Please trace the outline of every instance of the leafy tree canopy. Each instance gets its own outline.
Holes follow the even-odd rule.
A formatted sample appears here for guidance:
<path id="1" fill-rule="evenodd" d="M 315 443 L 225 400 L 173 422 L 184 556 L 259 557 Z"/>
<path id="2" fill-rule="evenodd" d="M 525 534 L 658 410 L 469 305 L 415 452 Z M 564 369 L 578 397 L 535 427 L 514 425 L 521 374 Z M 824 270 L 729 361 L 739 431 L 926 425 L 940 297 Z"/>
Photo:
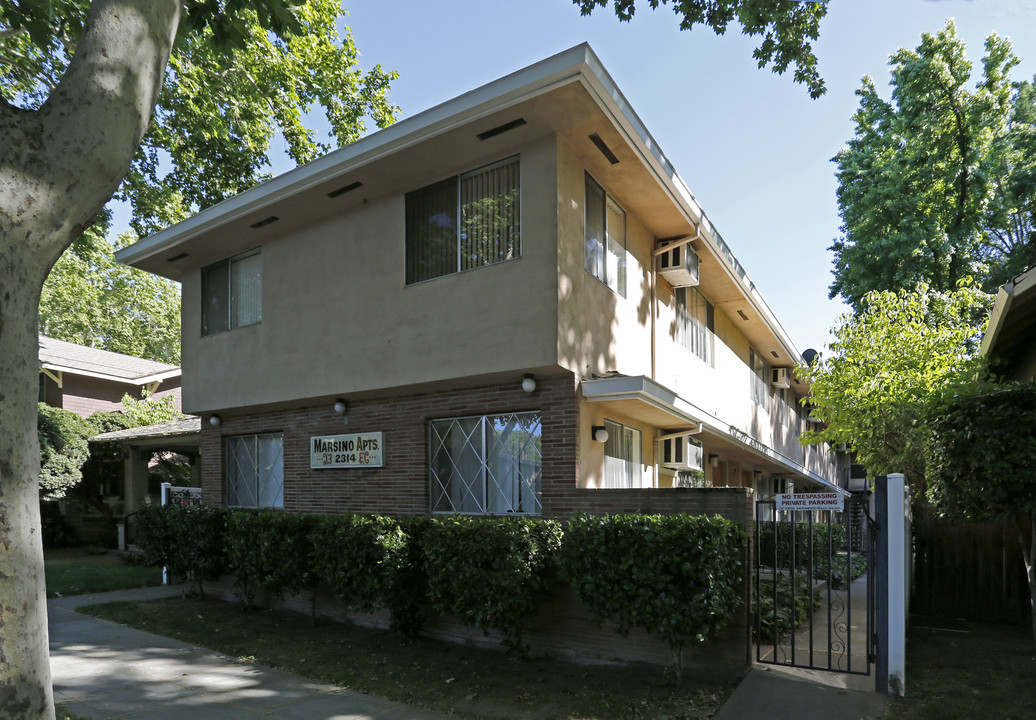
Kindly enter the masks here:
<path id="1" fill-rule="evenodd" d="M 56 263 L 43 287 L 39 311 L 40 332 L 48 336 L 83 345 L 178 365 L 180 361 L 180 292 L 179 285 L 158 276 L 118 263 L 113 252 L 135 241 L 135 236 L 130 233 L 119 236 L 114 244 L 104 237 L 104 224 L 96 223 L 77 239 Z"/>
<path id="2" fill-rule="evenodd" d="M 988 292 L 1036 262 L 1036 109 L 1031 83 L 1011 83 L 1010 72 L 1019 63 L 1008 40 L 993 34 L 986 41 L 981 76 L 972 90 L 973 67 L 951 21 L 936 34 L 925 34 L 916 50 L 901 49 L 890 57 L 892 99 L 880 98 L 874 80 L 866 76 L 857 94 L 861 102 L 854 117 L 856 132 L 845 148 L 836 155 L 839 205 L 843 235 L 832 244 L 835 268 L 830 297 L 840 295 L 858 311 L 868 291 L 910 289 L 923 282 L 936 291 L 952 291 L 960 280 L 972 275 Z"/>
<path id="3" fill-rule="evenodd" d="M 924 450 L 927 440 L 924 419 L 928 410 L 940 399 L 984 383 L 983 361 L 976 355 L 991 298 L 968 283 L 963 283 L 951 292 L 937 292 L 923 284 L 916 290 L 872 292 L 864 297 L 860 314 L 843 316 L 828 354 L 820 355 L 812 365 L 798 367 L 799 374 L 811 384 L 811 415 L 824 423 L 823 427 L 803 433 L 803 443 L 826 442 L 849 445 L 872 474 L 905 473 L 916 483 L 924 476 Z"/>
<path id="4" fill-rule="evenodd" d="M 753 37 L 761 35 L 762 41 L 752 54 L 761 69 L 771 64 L 775 73 L 782 74 L 794 65 L 794 80 L 806 86 L 811 97 L 815 99 L 826 93 L 826 88 L 817 68 L 817 59 L 813 53 L 812 42 L 818 39 L 820 21 L 827 13 L 828 1 L 810 2 L 790 2 L 785 0 L 647 0 L 647 5 L 653 10 L 662 5 L 670 5 L 679 18 L 681 30 L 692 30 L 697 24 L 710 27 L 721 36 L 731 24 L 740 25 L 743 34 Z M 613 10 L 621 21 L 630 21 L 637 10 L 636 0 L 612 0 Z M 574 0 L 583 15 L 590 15 L 596 8 L 608 6 L 608 0 Z"/>

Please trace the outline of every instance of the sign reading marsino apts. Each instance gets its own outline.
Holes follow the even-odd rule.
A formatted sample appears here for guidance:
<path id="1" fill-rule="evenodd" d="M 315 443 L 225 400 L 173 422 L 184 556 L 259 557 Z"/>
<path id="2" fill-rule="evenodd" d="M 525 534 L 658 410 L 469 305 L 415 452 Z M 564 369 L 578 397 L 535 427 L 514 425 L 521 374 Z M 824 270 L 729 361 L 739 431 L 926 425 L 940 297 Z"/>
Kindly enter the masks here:
<path id="1" fill-rule="evenodd" d="M 383 434 L 379 432 L 311 437 L 311 469 L 331 468 L 362 468 L 383 466 Z"/>

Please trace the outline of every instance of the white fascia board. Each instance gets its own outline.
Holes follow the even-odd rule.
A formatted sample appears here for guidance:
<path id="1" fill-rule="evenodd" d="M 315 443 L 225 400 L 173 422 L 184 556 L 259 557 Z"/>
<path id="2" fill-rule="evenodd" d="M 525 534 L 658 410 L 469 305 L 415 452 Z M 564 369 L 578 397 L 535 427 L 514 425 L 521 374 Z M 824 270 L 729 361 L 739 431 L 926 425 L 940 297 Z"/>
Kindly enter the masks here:
<path id="1" fill-rule="evenodd" d="M 987 326 L 981 342 L 979 354 L 986 357 L 994 346 L 1015 298 L 1031 291 L 1036 285 L 1036 268 L 1031 268 L 1001 286 L 997 293 Z"/>
<path id="2" fill-rule="evenodd" d="M 130 265 L 167 250 L 179 243 L 205 233 L 346 173 L 505 108 L 577 80 L 586 70 L 591 61 L 599 63 L 588 45 L 584 43 L 380 130 L 221 202 L 117 252 L 116 260 Z"/>
<path id="3" fill-rule="evenodd" d="M 581 384 L 582 395 L 589 402 L 636 400 L 655 407 L 689 423 L 702 424 L 706 430 L 736 444 L 758 456 L 764 457 L 785 467 L 790 471 L 804 477 L 844 496 L 850 496 L 849 492 L 809 470 L 804 466 L 760 442 L 732 425 L 726 424 L 666 388 L 644 376 L 624 376 L 620 377 L 584 380 Z"/>
<path id="4" fill-rule="evenodd" d="M 750 305 L 769 327 L 790 357 L 797 361 L 801 358 L 801 354 L 742 266 L 705 213 L 686 184 L 669 161 L 596 56 L 590 50 L 587 62 L 590 73 L 583 82 L 604 112 L 612 118 L 613 123 L 625 136 L 628 143 L 640 156 L 643 163 L 655 176 L 660 185 L 665 189 L 690 222 L 699 228 L 702 237 L 732 281 L 742 289 Z"/>
<path id="5" fill-rule="evenodd" d="M 130 378 L 92 371 L 50 363 L 41 363 L 41 368 L 52 371 L 61 372 L 67 374 L 105 380 L 134 386 L 144 384 L 148 381 L 141 381 L 135 378 Z"/>
<path id="6" fill-rule="evenodd" d="M 151 383 L 160 383 L 165 380 L 181 376 L 182 372 L 182 368 L 173 369 L 145 376 L 138 377 L 133 380 L 135 384 L 145 385 Z"/>

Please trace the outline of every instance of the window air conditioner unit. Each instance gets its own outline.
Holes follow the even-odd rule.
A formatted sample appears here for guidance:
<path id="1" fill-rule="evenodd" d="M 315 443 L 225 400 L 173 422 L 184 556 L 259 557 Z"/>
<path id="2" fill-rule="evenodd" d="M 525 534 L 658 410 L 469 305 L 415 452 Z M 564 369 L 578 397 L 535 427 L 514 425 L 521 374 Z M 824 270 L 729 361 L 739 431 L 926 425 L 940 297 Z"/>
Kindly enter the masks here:
<path id="1" fill-rule="evenodd" d="M 683 243 L 663 252 L 657 257 L 658 271 L 674 288 L 681 287 L 697 286 L 699 282 L 699 258 L 688 243 Z M 661 247 L 666 247 L 667 243 L 663 243 Z"/>
<path id="2" fill-rule="evenodd" d="M 777 388 L 790 388 L 790 378 L 788 368 L 773 368 L 771 371 L 771 385 Z"/>
<path id="3" fill-rule="evenodd" d="M 694 440 L 688 435 L 677 436 L 659 440 L 659 464 L 664 467 L 679 471 L 704 471 L 704 454 L 701 444 Z"/>

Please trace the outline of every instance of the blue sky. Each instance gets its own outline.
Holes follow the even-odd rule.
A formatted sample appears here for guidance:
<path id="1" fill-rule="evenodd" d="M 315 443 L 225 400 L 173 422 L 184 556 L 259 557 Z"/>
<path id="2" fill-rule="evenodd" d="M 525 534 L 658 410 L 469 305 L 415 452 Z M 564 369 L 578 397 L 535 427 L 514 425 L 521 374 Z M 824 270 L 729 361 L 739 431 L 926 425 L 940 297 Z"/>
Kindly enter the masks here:
<path id="1" fill-rule="evenodd" d="M 365 70 L 377 63 L 400 74 L 389 95 L 405 118 L 581 42 L 589 42 L 628 100 L 711 218 L 799 348 L 822 348 L 845 306 L 827 298 L 831 277 L 830 243 L 839 233 L 833 164 L 829 160 L 852 135 L 857 88 L 863 75 L 871 75 L 884 88 L 888 78 L 888 56 L 900 47 L 917 47 L 922 32 L 936 32 L 952 16 L 975 64 L 980 64 L 985 36 L 994 31 L 1011 38 L 1022 61 L 1013 78 L 1031 80 L 1036 72 L 1036 0 L 833 0 L 816 48 L 828 93 L 816 102 L 788 76 L 758 69 L 751 55 L 756 43 L 731 29 L 721 38 L 704 28 L 681 33 L 674 14 L 667 6 L 651 12 L 647 2 L 631 23 L 620 23 L 608 7 L 585 19 L 569 0 L 523 0 L 514 3 L 489 0 L 351 0 L 344 22 L 352 28 Z"/>

